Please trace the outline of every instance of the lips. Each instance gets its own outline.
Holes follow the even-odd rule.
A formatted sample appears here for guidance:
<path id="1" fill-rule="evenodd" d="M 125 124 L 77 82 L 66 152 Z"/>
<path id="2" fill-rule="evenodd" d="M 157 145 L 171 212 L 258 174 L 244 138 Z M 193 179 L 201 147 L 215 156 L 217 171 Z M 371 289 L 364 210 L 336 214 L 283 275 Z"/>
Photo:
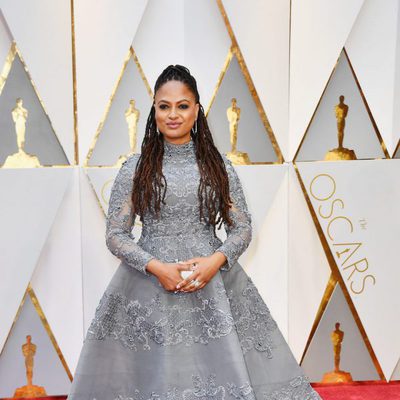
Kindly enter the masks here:
<path id="1" fill-rule="evenodd" d="M 167 126 L 172 129 L 174 129 L 180 126 L 182 124 L 180 123 L 167 123 Z"/>

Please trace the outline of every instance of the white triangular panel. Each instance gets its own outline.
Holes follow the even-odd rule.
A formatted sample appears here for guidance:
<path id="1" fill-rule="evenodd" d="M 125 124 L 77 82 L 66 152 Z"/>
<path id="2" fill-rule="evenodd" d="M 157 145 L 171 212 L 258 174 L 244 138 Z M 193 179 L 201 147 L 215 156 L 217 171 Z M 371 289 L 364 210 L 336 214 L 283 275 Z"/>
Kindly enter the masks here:
<path id="1" fill-rule="evenodd" d="M 164 68 L 171 64 L 182 64 L 189 68 L 191 74 L 195 77 L 200 95 L 200 101 L 206 110 L 215 89 L 227 55 L 231 42 L 217 5 L 215 1 L 186 2 L 182 0 L 150 0 L 146 9 L 142 20 L 133 42 L 133 46 L 143 67 L 152 89 L 153 89 L 157 78 Z M 168 32 L 168 37 L 173 39 L 165 41 L 160 47 L 160 38 L 165 36 L 165 32 Z"/>
<path id="2" fill-rule="evenodd" d="M 151 88 L 153 89 L 157 78 L 164 68 L 171 64 L 184 64 L 184 0 L 149 0 L 142 19 L 135 36 L 132 45 L 145 72 Z M 160 39 L 168 36 L 168 40 L 161 45 Z"/>
<path id="3" fill-rule="evenodd" d="M 147 0 L 123 0 L 118 2 L 118 6 L 111 2 L 104 2 L 100 4 L 96 0 L 75 1 L 77 79 L 79 87 L 77 93 L 78 99 L 80 159 L 86 158 L 90 145 L 110 97 L 117 78 L 119 75 L 147 3 Z"/>
<path id="4" fill-rule="evenodd" d="M 216 1 L 185 1 L 184 6 L 184 58 L 185 64 L 190 70 L 196 80 L 200 96 L 200 100 L 205 110 L 207 109 L 217 84 L 218 79 L 224 65 L 231 43 L 230 39 Z M 205 37 L 205 24 L 207 34 Z"/>
<path id="5" fill-rule="evenodd" d="M 12 40 L 13 40 L 11 32 L 10 32 L 1 9 L 0 7 L 0 65 L 3 66 L 6 60 L 6 58 L 9 52 L 12 45 Z"/>
<path id="6" fill-rule="evenodd" d="M 400 188 L 398 184 L 400 172 L 400 160 L 366 160 L 364 161 L 350 161 L 302 163 L 297 164 L 314 209 L 331 251 L 374 351 L 386 378 L 389 379 L 400 355 L 400 320 L 394 317 L 400 308 L 400 297 L 393 295 L 399 291 L 400 269 L 392 267 L 398 264 L 398 239 L 400 235 Z"/>
<path id="7" fill-rule="evenodd" d="M 287 334 L 287 311 L 286 288 L 287 273 L 286 264 L 287 234 L 287 225 L 286 221 L 287 211 L 287 165 L 253 165 L 249 166 L 235 166 L 236 170 L 241 181 L 244 193 L 252 219 L 253 234 L 252 240 L 248 248 L 238 260 L 248 275 L 252 277 L 264 300 L 270 308 L 273 315 L 285 335 Z M 226 236 L 224 228 L 216 233 L 221 240 L 225 240 Z"/>
<path id="8" fill-rule="evenodd" d="M 289 35 L 290 1 L 286 0 L 277 2 L 273 0 L 253 2 L 251 3 L 238 0 L 223 1 L 228 18 L 256 89 L 285 159 L 288 157 L 288 116 L 289 60 Z"/>
<path id="9" fill-rule="evenodd" d="M 286 340 L 288 336 L 288 329 L 287 262 L 287 246 L 288 240 L 287 221 L 288 213 L 287 209 L 288 197 L 287 164 L 278 166 L 264 166 L 262 173 L 257 173 L 257 182 L 253 182 L 254 188 L 249 197 L 251 202 L 258 203 L 258 212 L 254 216 L 257 229 L 249 248 L 248 262 L 244 264 L 244 268 L 252 278 Z M 250 173 L 246 178 L 246 184 L 252 180 Z"/>
<path id="10" fill-rule="evenodd" d="M 399 4 L 398 0 L 389 0 L 384 2 L 377 0 L 366 0 L 356 20 L 345 46 L 354 69 L 372 113 L 391 155 L 397 143 L 393 134 L 394 119 L 398 117 L 393 106 L 396 86 L 396 72 L 399 68 L 400 64 L 396 64 L 397 37 Z"/>
<path id="11" fill-rule="evenodd" d="M 85 172 L 89 179 L 89 181 L 97 197 L 98 204 L 96 205 L 103 210 L 104 214 L 106 214 L 108 210 L 109 199 L 111 194 L 111 189 L 115 178 L 118 172 L 119 168 L 86 168 Z"/>
<path id="12" fill-rule="evenodd" d="M 300 362 L 303 353 L 329 278 L 331 270 L 301 187 L 294 166 L 289 166 L 289 224 L 288 265 L 289 273 L 288 279 L 289 313 L 289 343 L 298 362 Z"/>
<path id="13" fill-rule="evenodd" d="M 289 132 L 289 159 L 293 159 L 295 153 L 323 91 L 338 57 L 345 43 L 360 10 L 364 0 L 357 0 L 350 2 L 343 0 L 332 2 L 322 2 L 317 0 L 292 1 L 291 25 L 290 72 Z"/>
<path id="14" fill-rule="evenodd" d="M 71 165 L 74 159 L 74 148 L 73 133 L 74 127 L 73 96 L 71 23 L 70 2 L 56 2 L 49 0 L 44 0 L 37 3 L 26 0 L 20 1 L 17 8 L 13 0 L 1 0 L 1 7 L 5 20 L 20 51 L 36 88 L 62 145 Z"/>
<path id="15" fill-rule="evenodd" d="M 84 333 L 86 333 L 91 321 L 94 316 L 94 312 L 100 300 L 101 296 L 109 283 L 120 262 L 117 258 L 110 253 L 106 246 L 105 239 L 105 218 L 97 199 L 96 195 L 83 169 L 80 170 L 81 189 L 81 218 L 82 240 L 82 253 L 83 279 Z"/>
<path id="16" fill-rule="evenodd" d="M 251 262 L 251 255 L 256 251 L 251 249 L 254 246 L 258 247 L 259 235 L 263 228 L 264 221 L 267 216 L 281 185 L 285 175 L 286 167 L 281 165 L 272 165 L 268 166 L 262 165 L 238 165 L 234 167 L 240 179 L 250 214 L 252 218 L 253 237 L 254 237 L 242 259 L 246 263 Z M 224 229 L 222 227 L 217 233 L 221 240 L 225 240 L 226 236 Z M 251 268 L 250 266 L 244 269 Z"/>
<path id="17" fill-rule="evenodd" d="M 0 187 L 8 189 L 2 191 L 0 198 L 0 219 L 2 223 L 2 228 L 0 232 L 0 240 L 2 247 L 0 254 L 0 304 L 7 304 L 7 307 L 0 307 L 0 323 L 3 328 L 0 332 L 0 348 L 2 348 L 28 283 L 36 266 L 37 262 L 69 183 L 72 172 L 70 168 L 38 168 L 34 169 L 0 169 Z"/>
<path id="18" fill-rule="evenodd" d="M 31 285 L 34 290 L 57 342 L 70 370 L 76 365 L 83 338 L 83 321 L 81 317 L 83 313 L 82 292 L 81 245 L 79 193 L 79 167 L 74 167 L 72 171 L 72 177 L 55 219 L 31 280 Z"/>
<path id="19" fill-rule="evenodd" d="M 396 36 L 397 40 L 396 47 L 395 70 L 394 92 L 393 111 L 392 141 L 392 145 L 394 149 L 395 149 L 400 139 L 400 7 L 399 5 L 397 15 L 397 29 Z"/>

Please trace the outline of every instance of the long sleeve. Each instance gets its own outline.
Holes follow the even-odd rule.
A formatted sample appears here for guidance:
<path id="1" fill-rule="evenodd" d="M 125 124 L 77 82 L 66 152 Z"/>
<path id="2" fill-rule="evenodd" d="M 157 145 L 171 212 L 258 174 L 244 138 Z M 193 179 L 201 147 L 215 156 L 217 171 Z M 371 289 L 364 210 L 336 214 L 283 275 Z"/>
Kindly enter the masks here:
<path id="1" fill-rule="evenodd" d="M 219 269 L 224 270 L 229 270 L 235 264 L 242 253 L 246 250 L 250 243 L 252 238 L 252 225 L 251 214 L 249 213 L 246 201 L 240 180 L 230 160 L 224 155 L 223 155 L 229 180 L 230 194 L 233 204 L 233 205 L 229 211 L 229 214 L 233 222 L 233 226 L 229 226 L 224 222 L 224 227 L 228 237 L 216 251 L 222 252 L 227 257 L 227 262 Z"/>
<path id="2" fill-rule="evenodd" d="M 132 211 L 132 206 L 131 195 L 133 184 L 133 176 L 138 157 L 136 154 L 129 157 L 122 165 L 114 181 L 111 192 L 106 223 L 106 232 L 105 234 L 106 244 L 111 253 L 123 261 L 127 264 L 148 276 L 151 276 L 146 270 L 146 266 L 149 261 L 155 257 L 144 250 L 134 241 L 132 230 L 136 216 Z"/>

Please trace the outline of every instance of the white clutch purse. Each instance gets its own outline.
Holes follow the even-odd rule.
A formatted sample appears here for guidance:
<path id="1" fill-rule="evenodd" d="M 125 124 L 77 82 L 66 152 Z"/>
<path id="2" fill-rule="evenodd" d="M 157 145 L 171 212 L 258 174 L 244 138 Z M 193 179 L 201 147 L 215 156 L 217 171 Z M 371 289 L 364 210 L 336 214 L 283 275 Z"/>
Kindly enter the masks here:
<path id="1" fill-rule="evenodd" d="M 180 271 L 180 273 L 183 279 L 185 279 L 193 273 L 193 271 L 189 271 L 183 270 L 184 271 Z"/>
<path id="2" fill-rule="evenodd" d="M 182 277 L 182 279 L 185 279 L 193 273 L 193 271 L 191 270 L 183 270 L 181 271 L 180 272 L 180 273 Z M 177 263 L 181 263 L 182 262 L 176 261 Z"/>

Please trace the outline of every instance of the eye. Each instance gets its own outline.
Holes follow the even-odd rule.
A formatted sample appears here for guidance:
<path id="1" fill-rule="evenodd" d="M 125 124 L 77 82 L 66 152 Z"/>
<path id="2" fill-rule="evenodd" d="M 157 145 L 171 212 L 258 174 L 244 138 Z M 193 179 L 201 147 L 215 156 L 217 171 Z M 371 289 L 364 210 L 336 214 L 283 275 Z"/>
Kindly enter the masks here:
<path id="1" fill-rule="evenodd" d="M 159 108 L 164 110 L 165 109 L 169 106 L 165 105 L 167 104 L 163 104 L 159 106 Z"/>
<path id="2" fill-rule="evenodd" d="M 181 103 L 180 108 L 184 109 L 188 109 L 186 108 L 190 107 L 186 104 L 182 104 Z"/>

